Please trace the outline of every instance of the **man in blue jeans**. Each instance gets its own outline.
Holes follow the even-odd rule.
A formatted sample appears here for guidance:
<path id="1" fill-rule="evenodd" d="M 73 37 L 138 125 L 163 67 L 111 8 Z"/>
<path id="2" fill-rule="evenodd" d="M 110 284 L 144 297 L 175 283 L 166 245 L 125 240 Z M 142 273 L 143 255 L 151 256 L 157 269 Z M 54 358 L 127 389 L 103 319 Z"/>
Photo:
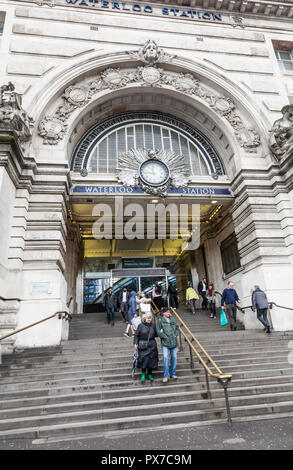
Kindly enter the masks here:
<path id="1" fill-rule="evenodd" d="M 158 318 L 157 325 L 157 333 L 161 340 L 163 359 L 163 366 L 164 374 L 163 383 L 167 383 L 170 378 L 177 380 L 176 372 L 177 358 L 177 338 L 179 334 L 179 328 L 177 323 L 171 315 L 168 307 L 164 307 L 162 310 L 162 316 Z M 171 364 L 169 367 L 169 351 L 171 358 Z"/>
<path id="2" fill-rule="evenodd" d="M 224 289 L 222 296 L 221 304 L 221 308 L 226 310 L 227 315 L 231 330 L 236 331 L 237 327 L 236 320 L 237 307 L 236 303 L 240 302 L 240 300 L 236 291 L 234 288 L 234 285 L 232 281 L 228 282 L 228 288 Z"/>

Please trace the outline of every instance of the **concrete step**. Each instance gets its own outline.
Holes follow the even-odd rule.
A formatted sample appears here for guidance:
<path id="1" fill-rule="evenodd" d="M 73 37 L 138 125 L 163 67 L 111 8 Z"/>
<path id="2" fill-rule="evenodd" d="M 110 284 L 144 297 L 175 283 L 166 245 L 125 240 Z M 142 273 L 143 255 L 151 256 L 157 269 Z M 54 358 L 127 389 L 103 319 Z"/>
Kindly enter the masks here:
<path id="1" fill-rule="evenodd" d="M 156 414 L 125 417 L 119 418 L 97 419 L 92 415 L 88 415 L 89 420 L 70 422 L 63 422 L 59 424 L 55 424 L 40 426 L 24 427 L 20 428 L 19 426 L 14 429 L 9 429 L 0 431 L 0 439 L 7 439 L 12 437 L 17 438 L 29 438 L 33 439 L 50 437 L 54 436 L 62 439 L 72 436 L 94 433 L 133 429 L 143 429 L 146 427 L 154 427 L 166 425 L 175 425 L 181 423 L 187 423 L 204 422 L 207 424 L 212 420 L 226 419 L 226 409 L 222 408 L 216 409 L 206 409 L 171 412 Z M 233 408 L 233 415 L 234 419 L 245 417 L 248 420 L 250 416 L 262 418 L 267 415 L 280 414 L 292 413 L 293 407 L 293 402 L 280 402 L 272 404 L 263 404 L 253 405 L 249 407 L 245 406 L 238 406 Z M 174 404 L 172 406 L 174 410 Z"/>
<path id="2" fill-rule="evenodd" d="M 158 339 L 159 359 L 159 370 L 154 372 L 155 381 L 152 385 L 147 381 L 143 386 L 140 381 L 140 371 L 136 371 L 135 379 L 131 377 L 133 349 L 133 339 L 123 337 L 125 324 L 117 321 L 113 328 L 105 324 L 105 315 L 75 317 L 69 327 L 71 340 L 56 348 L 35 348 L 3 357 L 3 363 L 0 367 L 0 438 L 19 437 L 17 438 L 60 440 L 89 435 L 101 435 L 105 433 L 134 432 L 139 429 L 150 429 L 194 423 L 201 425 L 226 421 L 226 408 L 223 388 L 215 379 L 209 379 L 211 398 L 207 394 L 205 374 L 197 359 L 194 359 L 194 368 L 190 369 L 188 345 L 183 341 L 185 351 L 178 353 L 177 381 L 170 381 L 166 386 L 162 382 L 162 363 L 160 343 Z M 270 336 L 261 331 L 240 331 L 232 332 L 221 328 L 218 321 L 210 320 L 205 312 L 192 317 L 188 312 L 183 318 L 224 373 L 232 373 L 232 381 L 229 385 L 228 391 L 233 420 L 253 420 L 270 416 L 293 415 L 293 365 L 289 360 L 291 336 L 273 332 Z"/>
<path id="3" fill-rule="evenodd" d="M 131 370 L 132 358 L 128 354 L 122 362 L 120 357 L 110 359 L 98 360 L 69 362 L 64 361 L 46 366 L 45 371 L 43 367 L 34 367 L 33 371 L 25 365 L 16 367 L 10 366 L 2 367 L 2 371 L 0 374 L 1 380 L 1 384 L 13 383 L 17 381 L 22 382 L 36 378 L 44 380 L 55 378 L 65 378 L 69 373 L 73 377 L 81 373 L 85 374 L 114 372 L 118 370 L 122 373 L 126 373 Z M 227 359 L 223 359 L 221 355 L 213 355 L 212 357 L 220 368 L 224 371 L 229 367 L 244 367 L 247 365 L 255 365 L 256 361 L 264 365 L 283 362 L 288 362 L 288 351 L 281 351 L 272 358 L 265 353 L 262 355 L 250 353 L 232 358 Z M 179 353 L 177 362 L 178 368 L 185 366 L 190 362 L 189 357 Z M 159 361 L 162 363 L 161 355 L 159 355 Z"/>
<path id="4" fill-rule="evenodd" d="M 42 387 L 47 387 L 49 388 L 58 386 L 69 385 L 76 386 L 74 385 L 109 384 L 121 384 L 123 381 L 128 383 L 131 377 L 131 368 L 129 367 L 127 371 L 121 371 L 118 375 L 117 370 L 94 370 L 86 372 L 81 370 L 75 373 L 63 374 L 59 377 L 57 373 L 51 376 L 39 377 L 33 375 L 25 379 L 15 381 L 14 378 L 3 380 L 0 384 L 0 395 L 11 391 L 14 392 L 17 390 L 31 390 Z M 293 366 L 287 362 L 277 362 L 265 365 L 263 364 L 249 364 L 244 367 L 237 367 L 233 366 L 225 368 L 225 373 L 233 373 L 233 380 L 239 378 L 243 378 L 251 376 L 258 377 L 268 375 L 291 375 L 293 372 Z M 191 370 L 188 365 L 178 364 L 178 373 L 185 377 L 188 376 L 200 375 L 204 373 L 203 368 L 198 366 Z M 162 370 L 154 371 L 154 378 L 162 377 Z"/>

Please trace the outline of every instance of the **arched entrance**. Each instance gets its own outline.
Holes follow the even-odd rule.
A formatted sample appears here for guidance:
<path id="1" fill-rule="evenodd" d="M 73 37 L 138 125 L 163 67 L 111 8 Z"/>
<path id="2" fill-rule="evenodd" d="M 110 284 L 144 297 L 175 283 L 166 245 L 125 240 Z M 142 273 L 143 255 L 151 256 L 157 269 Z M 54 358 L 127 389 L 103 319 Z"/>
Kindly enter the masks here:
<path id="1" fill-rule="evenodd" d="M 228 185 L 224 181 L 226 170 L 219 153 L 207 137 L 184 121 L 169 114 L 155 111 L 130 111 L 103 119 L 85 133 L 74 149 L 71 167 L 73 173 L 94 183 L 87 184 L 80 180 L 73 188 L 70 199 L 72 220 L 79 225 L 84 242 L 85 252 L 83 299 L 83 311 L 100 309 L 105 289 L 112 285 L 116 294 L 125 285 L 150 294 L 155 279 L 161 282 L 165 297 L 169 280 L 177 283 L 183 300 L 187 283 L 198 276 L 193 251 L 200 246 L 200 238 L 188 253 L 183 243 L 190 238 L 193 226 L 197 227 L 198 233 L 203 223 L 207 224 L 233 201 Z M 107 219 L 103 215 L 104 231 L 106 225 L 111 226 L 104 234 L 96 235 L 93 228 L 96 223 L 97 208 L 101 202 L 109 207 L 109 215 Z M 117 238 L 117 214 L 115 201 L 118 197 L 122 207 L 119 222 L 122 226 Z M 161 174 L 154 164 L 164 165 L 168 180 L 161 182 L 156 179 Z M 184 235 L 179 229 L 183 222 L 181 206 L 187 209 Z M 158 220 L 148 217 L 151 204 L 158 213 Z M 179 268 L 178 260 L 185 250 L 184 265 Z M 129 220 L 130 213 L 127 209 L 131 206 L 137 218 Z M 163 218 L 167 222 L 163 236 L 161 229 Z M 143 168 L 150 163 L 151 167 L 142 174 Z M 128 227 L 131 221 L 132 231 L 126 233 Z M 159 214 L 160 205 L 165 209 Z"/>
<path id="2" fill-rule="evenodd" d="M 167 194 L 156 194 L 178 207 L 180 202 L 200 204 L 201 235 L 199 247 L 190 254 L 173 252 L 176 239 L 165 240 L 165 256 L 177 256 L 177 272 L 185 273 L 188 268 L 195 285 L 203 275 L 216 282 L 220 290 L 231 276 L 236 284 L 243 302 L 249 304 L 251 286 L 257 280 L 281 305 L 290 303 L 292 291 L 290 284 L 276 291 L 272 275 L 276 267 L 285 281 L 292 278 L 292 265 L 288 255 L 287 245 L 281 230 L 280 202 L 274 192 L 275 163 L 266 144 L 269 126 L 264 114 L 255 108 L 252 95 L 210 66 L 197 61 L 168 54 L 155 44 L 151 51 L 146 48 L 109 54 L 90 53 L 83 59 L 77 57 L 63 70 L 49 72 L 42 82 L 26 94 L 28 114 L 36 121 L 28 155 L 37 156 L 33 162 L 24 162 L 23 166 L 28 165 L 26 193 L 17 194 L 17 202 L 23 209 L 22 228 L 25 233 L 25 245 L 23 257 L 16 248 L 11 250 L 11 257 L 17 261 L 18 275 L 24 291 L 18 314 L 19 326 L 29 319 L 34 320 L 40 309 L 46 314 L 63 308 L 72 296 L 71 310 L 76 314 L 82 311 L 84 263 L 85 253 L 95 254 L 90 233 L 96 216 L 92 211 L 96 203 L 105 203 L 115 210 L 110 201 L 114 194 L 123 195 L 127 206 L 136 203 L 145 209 L 150 199 L 158 199 L 140 185 L 136 191 L 132 183 L 128 185 L 113 171 L 119 147 L 119 135 L 124 133 L 125 142 L 121 148 L 123 153 L 144 148 L 143 152 L 154 151 L 156 134 L 159 129 L 161 150 L 178 154 L 190 170 L 188 183 L 166 188 Z M 110 240 L 117 240 L 116 234 L 99 245 L 102 253 L 111 261 L 116 248 Z M 275 315 L 275 326 L 285 330 L 292 320 L 281 308 Z M 161 239 L 155 239 L 152 247 L 143 247 L 142 254 L 153 249 L 155 257 L 163 254 Z M 46 337 L 49 345 L 60 339 L 61 329 Z M 255 327 L 256 321 L 249 315 L 245 316 L 246 327 Z M 44 291 L 38 291 L 36 282 L 40 277 L 44 279 Z M 24 334 L 17 344 L 21 347 L 27 341 Z M 226 259 L 230 249 L 234 252 L 233 261 Z M 170 181 L 163 174 L 164 184 Z M 121 249 L 124 241 L 123 236 L 119 242 Z M 274 228 L 274 237 L 271 231 L 272 223 Z M 286 290 L 286 298 L 281 297 Z"/>

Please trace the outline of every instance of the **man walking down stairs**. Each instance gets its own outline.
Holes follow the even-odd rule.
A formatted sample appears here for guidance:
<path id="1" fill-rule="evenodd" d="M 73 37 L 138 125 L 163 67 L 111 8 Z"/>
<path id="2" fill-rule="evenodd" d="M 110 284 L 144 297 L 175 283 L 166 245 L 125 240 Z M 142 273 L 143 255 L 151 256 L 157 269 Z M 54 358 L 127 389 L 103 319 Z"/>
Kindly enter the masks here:
<path id="1" fill-rule="evenodd" d="M 177 381 L 170 381 L 166 386 L 162 382 L 162 358 L 160 353 L 158 370 L 154 372 L 154 383 L 146 382 L 143 386 L 139 379 L 140 371 L 132 378 L 133 339 L 121 336 L 124 324 L 116 322 L 110 329 L 100 314 L 75 315 L 70 326 L 70 339 L 58 347 L 33 349 L 4 356 L 0 371 L 0 448 L 53 448 L 57 449 L 80 448 L 92 445 L 96 448 L 113 448 L 124 442 L 125 448 L 137 448 L 135 444 L 160 446 L 162 432 L 174 436 L 188 435 L 187 440 L 167 441 L 162 445 L 178 446 L 195 446 L 194 438 L 206 446 L 202 440 L 203 433 L 213 429 L 212 436 L 218 435 L 221 430 L 229 440 L 235 438 L 235 430 L 244 430 L 263 422 L 267 429 L 272 422 L 276 426 L 292 424 L 293 412 L 293 335 L 275 332 L 266 336 L 262 330 L 246 331 L 239 329 L 232 334 L 227 327 L 221 328 L 217 321 L 210 322 L 203 311 L 195 316 L 188 312 L 181 312 L 185 322 L 221 369 L 233 377 L 228 390 L 233 425 L 228 427 L 226 405 L 223 389 L 217 381 L 209 378 L 210 396 L 207 392 L 205 372 L 195 356 L 191 367 L 189 346 L 183 341 L 184 351 L 178 350 L 177 363 Z"/>

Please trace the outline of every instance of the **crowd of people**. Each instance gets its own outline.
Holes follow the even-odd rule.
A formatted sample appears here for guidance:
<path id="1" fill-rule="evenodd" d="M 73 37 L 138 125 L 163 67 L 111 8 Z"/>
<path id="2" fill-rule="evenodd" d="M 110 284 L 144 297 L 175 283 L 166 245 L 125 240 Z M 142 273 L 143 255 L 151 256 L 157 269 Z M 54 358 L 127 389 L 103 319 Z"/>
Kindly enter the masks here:
<path id="1" fill-rule="evenodd" d="M 167 291 L 168 303 L 163 297 L 162 288 L 156 280 L 150 298 L 141 292 L 136 293 L 134 289 L 129 292 L 125 286 L 117 297 L 110 286 L 104 298 L 104 307 L 106 311 L 108 324 L 114 324 L 118 300 L 123 321 L 127 324 L 124 336 L 129 337 L 133 336 L 134 340 L 135 353 L 134 357 L 141 369 L 141 383 L 145 382 L 146 378 L 152 382 L 154 380 L 153 373 L 158 367 L 158 353 L 156 337 L 160 338 L 162 351 L 163 365 L 163 383 L 167 383 L 171 379 L 176 380 L 177 350 L 179 327 L 175 319 L 171 316 L 170 307 L 178 309 L 179 298 L 176 286 L 170 282 Z M 217 318 L 216 309 L 216 292 L 212 283 L 208 283 L 205 277 L 198 284 L 196 291 L 190 281 L 186 290 L 186 304 L 191 310 L 192 314 L 196 315 L 196 301 L 202 299 L 202 310 L 209 310 L 210 318 Z M 233 282 L 229 281 L 221 296 L 221 310 L 225 312 L 231 331 L 235 331 L 237 327 L 236 317 L 237 313 L 237 305 L 240 301 Z M 271 328 L 267 316 L 269 306 L 266 294 L 257 284 L 252 291 L 252 310 L 257 313 L 257 318 L 263 325 L 266 333 L 271 334 Z M 160 313 L 155 323 L 151 306 L 152 302 Z"/>

